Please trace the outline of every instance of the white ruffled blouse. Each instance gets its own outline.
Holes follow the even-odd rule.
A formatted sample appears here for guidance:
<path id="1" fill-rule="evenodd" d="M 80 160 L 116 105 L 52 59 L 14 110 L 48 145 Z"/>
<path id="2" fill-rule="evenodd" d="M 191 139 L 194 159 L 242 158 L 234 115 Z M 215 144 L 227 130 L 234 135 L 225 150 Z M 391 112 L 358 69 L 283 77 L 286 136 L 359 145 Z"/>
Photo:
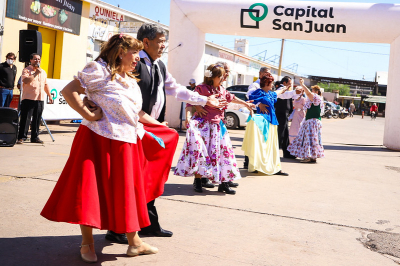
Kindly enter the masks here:
<path id="1" fill-rule="evenodd" d="M 111 72 L 106 63 L 101 59 L 98 61 L 89 62 L 74 78 L 80 81 L 81 85 L 85 90 L 86 96 L 102 109 L 103 116 L 100 120 L 94 121 L 90 121 L 83 119 L 82 124 L 86 126 L 91 130 L 100 135 L 107 138 L 130 143 L 137 143 L 137 137 L 142 138 L 145 132 L 143 126 L 139 121 L 139 113 L 142 108 L 142 98 L 141 91 L 135 79 L 128 77 L 123 78 L 117 73 L 113 82 L 111 79 Z"/>

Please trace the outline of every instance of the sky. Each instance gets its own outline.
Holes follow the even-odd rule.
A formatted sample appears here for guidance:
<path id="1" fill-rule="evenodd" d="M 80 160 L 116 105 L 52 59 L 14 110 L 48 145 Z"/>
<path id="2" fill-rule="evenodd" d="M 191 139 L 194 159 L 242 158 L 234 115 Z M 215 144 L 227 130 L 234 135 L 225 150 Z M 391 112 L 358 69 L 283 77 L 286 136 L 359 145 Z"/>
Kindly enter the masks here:
<path id="1" fill-rule="evenodd" d="M 297 66 L 297 73 L 305 76 L 310 75 L 352 79 L 374 81 L 376 71 L 388 71 L 389 61 L 390 45 L 377 43 L 353 43 L 299 40 L 293 40 L 287 39 L 285 42 L 282 67 L 287 69 L 292 66 L 295 71 Z M 235 38 L 244 38 L 249 40 L 249 56 L 265 58 L 271 60 L 275 57 L 280 54 L 281 44 L 281 39 L 222 35 L 206 34 L 206 40 L 233 49 Z M 116 6 L 119 4 L 121 9 L 122 8 L 169 26 L 170 4 L 170 0 L 101 0 Z M 399 4 L 400 0 L 386 0 L 382 1 L 374 0 L 353 0 L 350 2 L 371 3 L 395 3 Z M 323 1 L 315 0 L 308 0 L 315 2 L 349 2 L 351 1 L 337 0 Z"/>

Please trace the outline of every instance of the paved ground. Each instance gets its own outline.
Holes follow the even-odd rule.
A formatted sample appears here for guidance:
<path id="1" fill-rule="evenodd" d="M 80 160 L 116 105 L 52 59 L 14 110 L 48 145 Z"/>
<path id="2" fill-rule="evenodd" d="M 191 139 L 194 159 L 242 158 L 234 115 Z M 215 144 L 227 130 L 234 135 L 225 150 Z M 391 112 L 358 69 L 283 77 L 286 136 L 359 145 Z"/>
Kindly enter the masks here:
<path id="1" fill-rule="evenodd" d="M 146 238 L 148 242 L 160 248 L 160 254 L 131 258 L 125 257 L 126 246 L 111 243 L 104 240 L 104 231 L 95 230 L 95 242 L 100 265 L 203 265 L 207 264 L 222 265 L 350 265 L 375 266 L 396 265 L 400 254 L 399 244 L 400 224 L 400 152 L 387 150 L 382 146 L 384 119 L 378 118 L 375 122 L 356 116 L 352 118 L 323 120 L 323 136 L 326 158 L 319 160 L 317 164 L 302 164 L 292 160 L 283 160 L 283 170 L 290 173 L 290 177 L 254 175 L 242 170 L 242 178 L 236 195 L 224 195 L 211 188 L 203 194 L 195 194 L 191 188 L 192 178 L 175 177 L 171 174 L 163 196 L 156 200 L 162 226 L 174 232 L 173 238 Z M 48 134 L 41 135 L 46 145 L 30 144 L 19 145 L 11 148 L 0 148 L 0 265 L 85 265 L 79 258 L 80 231 L 78 226 L 47 221 L 39 215 L 66 161 L 77 126 L 72 124 L 50 125 L 56 141 L 52 143 Z M 244 130 L 231 130 L 230 135 L 234 145 L 238 163 L 242 165 L 244 156 L 240 149 Z M 184 140 L 182 134 L 175 157 L 176 161 Z"/>

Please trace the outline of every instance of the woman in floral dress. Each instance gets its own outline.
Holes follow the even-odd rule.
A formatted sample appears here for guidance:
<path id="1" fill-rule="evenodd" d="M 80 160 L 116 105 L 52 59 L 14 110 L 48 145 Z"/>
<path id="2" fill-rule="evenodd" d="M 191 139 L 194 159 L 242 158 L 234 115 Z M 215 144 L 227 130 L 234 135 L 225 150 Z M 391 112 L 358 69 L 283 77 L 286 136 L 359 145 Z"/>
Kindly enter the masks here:
<path id="1" fill-rule="evenodd" d="M 207 106 L 203 107 L 207 112 L 206 116 L 200 117 L 195 114 L 192 118 L 191 109 L 191 105 L 188 104 L 186 109 L 187 115 L 185 116 L 189 119 L 185 142 L 174 173 L 180 176 L 195 176 L 194 190 L 199 193 L 203 192 L 202 188 L 201 177 L 209 178 L 213 182 L 219 184 L 218 191 L 230 194 L 237 193 L 229 187 L 228 182 L 241 178 L 231 143 L 230 138 L 223 120 L 225 107 L 219 109 Z M 252 114 L 252 105 L 237 98 L 232 94 L 225 90 L 221 85 L 225 71 L 223 66 L 216 64 L 211 64 L 205 72 L 204 82 L 195 88 L 198 93 L 205 96 L 218 95 L 217 98 L 231 102 L 241 104 L 248 108 Z"/>
<path id="2" fill-rule="evenodd" d="M 289 146 L 288 150 L 292 155 L 304 159 L 300 162 L 309 163 L 315 163 L 318 158 L 324 158 L 324 149 L 322 144 L 321 133 L 322 124 L 321 121 L 321 112 L 324 108 L 324 104 L 323 99 L 321 95 L 321 90 L 318 85 L 312 86 L 312 92 L 304 85 L 304 80 L 300 78 L 300 84 L 304 89 L 307 99 L 304 105 L 304 109 L 306 112 L 305 120 L 302 123 L 298 135 Z"/>

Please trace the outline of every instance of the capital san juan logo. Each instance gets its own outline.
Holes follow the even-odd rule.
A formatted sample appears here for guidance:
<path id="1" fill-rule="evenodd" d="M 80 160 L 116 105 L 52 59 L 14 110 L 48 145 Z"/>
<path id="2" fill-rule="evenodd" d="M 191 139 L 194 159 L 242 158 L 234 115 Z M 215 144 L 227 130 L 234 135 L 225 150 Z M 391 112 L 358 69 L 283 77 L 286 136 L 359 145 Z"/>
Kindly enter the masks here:
<path id="1" fill-rule="evenodd" d="M 311 6 L 300 8 L 288 7 L 281 5 L 271 7 L 273 14 L 277 17 L 272 20 L 271 26 L 273 30 L 298 31 L 308 33 L 317 32 L 315 33 L 323 32 L 341 34 L 346 33 L 346 25 L 340 24 L 332 23 L 332 19 L 335 19 L 333 7 L 319 9 Z M 240 22 L 242 28 L 260 29 L 260 22 L 264 20 L 267 17 L 269 9 L 267 5 L 263 3 L 255 3 L 247 9 L 241 9 Z M 245 24 L 245 21 L 249 21 L 248 17 L 255 23 L 249 24 Z M 293 17 L 295 21 L 285 21 L 285 19 L 289 19 L 293 20 Z M 324 18 L 324 22 L 320 20 Z M 314 21 L 318 19 L 318 22 Z"/>

